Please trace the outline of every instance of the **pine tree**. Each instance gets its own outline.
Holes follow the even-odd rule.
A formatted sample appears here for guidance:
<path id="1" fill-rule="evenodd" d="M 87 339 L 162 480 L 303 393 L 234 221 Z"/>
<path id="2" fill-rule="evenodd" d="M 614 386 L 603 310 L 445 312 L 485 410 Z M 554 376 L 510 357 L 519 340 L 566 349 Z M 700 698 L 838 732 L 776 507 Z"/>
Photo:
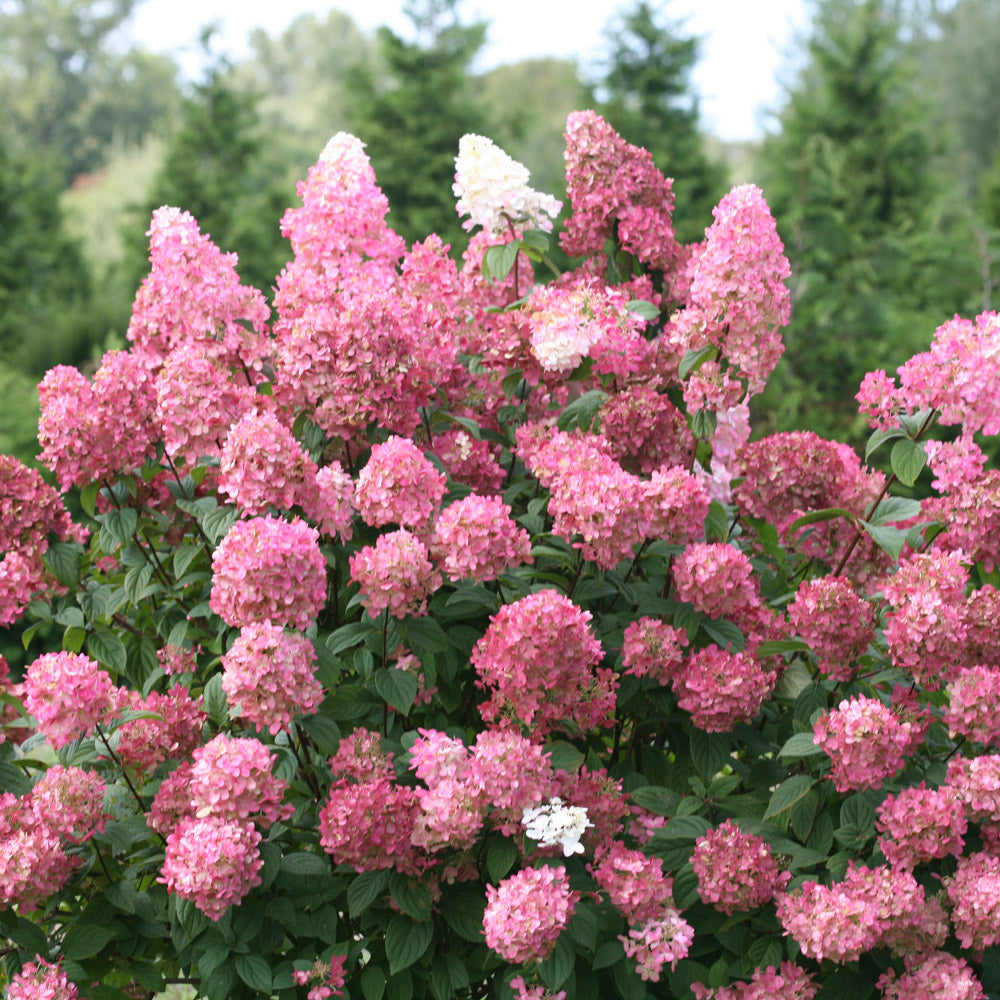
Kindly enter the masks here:
<path id="1" fill-rule="evenodd" d="M 379 29 L 378 39 L 385 76 L 380 80 L 370 66 L 357 71 L 350 80 L 353 115 L 352 131 L 365 143 L 379 184 L 390 203 L 389 224 L 409 241 L 421 240 L 434 231 L 453 247 L 453 252 L 465 246 L 467 238 L 460 225 L 452 192 L 455 156 L 463 133 L 486 133 L 486 122 L 475 104 L 469 76 L 471 63 L 485 41 L 486 23 L 464 25 L 457 19 L 457 0 L 411 0 L 403 7 L 416 29 L 417 39 L 410 43 L 384 27 Z"/>
<path id="2" fill-rule="evenodd" d="M 708 159 L 699 127 L 698 103 L 691 87 L 690 74 L 698 59 L 698 39 L 681 37 L 679 24 L 657 21 L 652 5 L 640 0 L 608 29 L 610 51 L 607 71 L 598 89 L 604 97 L 597 109 L 628 141 L 649 150 L 661 171 L 673 178 L 676 197 L 674 224 L 681 242 L 693 242 L 704 238 L 704 229 L 712 222 L 712 209 L 727 190 L 725 166 Z"/>
<path id="3" fill-rule="evenodd" d="M 777 221 L 792 267 L 793 319 L 785 334 L 786 356 L 762 403 L 778 426 L 804 427 L 825 434 L 862 434 L 853 399 L 865 371 L 881 367 L 891 371 L 927 343 L 940 316 L 965 308 L 978 279 L 968 228 L 953 203 L 954 189 L 935 167 L 935 151 L 898 37 L 896 24 L 880 0 L 822 0 L 817 7 L 807 64 L 780 117 L 781 131 L 764 142 L 761 160 L 764 190 Z"/>

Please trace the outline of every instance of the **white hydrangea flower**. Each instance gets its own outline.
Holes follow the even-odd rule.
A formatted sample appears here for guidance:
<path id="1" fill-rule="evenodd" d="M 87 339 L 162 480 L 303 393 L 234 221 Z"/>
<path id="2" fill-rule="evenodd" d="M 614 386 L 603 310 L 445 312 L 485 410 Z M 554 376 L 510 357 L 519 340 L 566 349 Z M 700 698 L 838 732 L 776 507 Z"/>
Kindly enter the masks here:
<path id="1" fill-rule="evenodd" d="M 561 846 L 565 857 L 584 853 L 585 849 L 580 839 L 588 828 L 594 827 L 593 823 L 589 821 L 586 808 L 565 805 L 560 797 L 555 797 L 543 806 L 523 809 L 522 820 L 527 836 L 543 847 Z"/>
<path id="2" fill-rule="evenodd" d="M 544 286 L 532 296 L 531 305 L 535 308 L 528 316 L 532 352 L 544 370 L 550 372 L 568 372 L 573 370 L 603 336 L 604 330 L 588 308 L 585 293 Z"/>
<path id="3" fill-rule="evenodd" d="M 459 215 L 470 215 L 462 226 L 469 231 L 478 224 L 494 235 L 506 232 L 508 227 L 507 216 L 516 224 L 524 224 L 550 231 L 553 219 L 561 210 L 561 202 L 551 196 L 533 190 L 529 185 L 530 173 L 524 165 L 514 160 L 487 137 L 467 133 L 460 139 L 453 192 L 458 199 L 456 207 Z"/>

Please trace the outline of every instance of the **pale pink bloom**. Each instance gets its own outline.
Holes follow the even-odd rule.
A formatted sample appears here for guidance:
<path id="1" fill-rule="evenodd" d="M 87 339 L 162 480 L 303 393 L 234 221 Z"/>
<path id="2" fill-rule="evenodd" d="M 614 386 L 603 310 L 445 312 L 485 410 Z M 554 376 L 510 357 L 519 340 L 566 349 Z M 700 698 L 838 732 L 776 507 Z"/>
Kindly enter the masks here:
<path id="1" fill-rule="evenodd" d="M 373 445 L 368 462 L 356 478 L 354 504 L 365 523 L 375 527 L 393 524 L 419 532 L 427 528 L 432 518 L 439 508 L 446 489 L 446 479 L 411 440 L 392 435 L 385 443 Z"/>
<path id="2" fill-rule="evenodd" d="M 980 951 L 1000 941 L 1000 859 L 984 852 L 960 858 L 955 873 L 947 882 L 947 893 L 952 905 L 951 920 L 955 935 L 964 948 Z"/>
<path id="3" fill-rule="evenodd" d="M 572 916 L 581 893 L 570 890 L 565 866 L 526 868 L 504 880 L 497 886 L 488 885 L 486 891 L 487 903 L 483 919 L 486 944 L 508 962 L 517 964 L 544 960 L 552 951 L 560 934 Z"/>
<path id="4" fill-rule="evenodd" d="M 511 979 L 510 984 L 511 989 L 516 991 L 515 1000 L 566 1000 L 566 991 L 553 992 L 540 985 L 528 988 L 523 977 L 519 975 Z"/>
<path id="5" fill-rule="evenodd" d="M 679 466 L 656 469 L 642 487 L 645 501 L 645 513 L 648 520 L 648 537 L 661 540 L 669 544 L 686 545 L 702 537 L 704 533 L 704 526 L 712 498 L 702 479 Z"/>
<path id="6" fill-rule="evenodd" d="M 649 676 L 664 686 L 673 683 L 680 671 L 683 660 L 682 648 L 688 644 L 687 632 L 655 619 L 645 616 L 629 623 L 625 628 L 622 655 L 624 673 L 639 677 Z"/>
<path id="7" fill-rule="evenodd" d="M 596 667 L 603 657 L 603 649 L 588 627 L 591 616 L 555 590 L 544 590 L 503 606 L 492 618 L 488 629 L 471 652 L 471 662 L 478 676 L 477 686 L 490 692 L 490 699 L 479 706 L 485 721 L 516 718 L 530 725 L 536 738 L 554 729 L 563 729 L 569 722 L 583 731 L 612 723 L 617 682 L 611 670 Z"/>
<path id="8" fill-rule="evenodd" d="M 880 977 L 876 985 L 882 992 L 883 1000 L 986 1000 L 986 994 L 980 981 L 966 960 L 941 951 L 906 956 L 904 972 L 898 975 L 892 968 Z"/>
<path id="9" fill-rule="evenodd" d="M 809 973 L 793 962 L 785 961 L 778 968 L 771 966 L 755 969 L 750 980 L 737 982 L 728 987 L 710 989 L 699 983 L 693 983 L 691 988 L 697 1000 L 813 1000 L 819 989 Z"/>
<path id="10" fill-rule="evenodd" d="M 105 782 L 97 773 L 78 768 L 52 765 L 32 788 L 29 798 L 31 812 L 38 823 L 72 844 L 82 844 L 96 833 L 103 832 L 108 816 L 104 811 Z"/>
<path id="11" fill-rule="evenodd" d="M 636 385 L 610 396 L 599 410 L 600 429 L 617 461 L 629 471 L 649 475 L 658 470 L 687 465 L 694 447 L 694 441 L 683 414 L 670 400 L 668 396 L 647 385 Z"/>
<path id="12" fill-rule="evenodd" d="M 18 973 L 14 974 L 7 985 L 6 994 L 7 1000 L 78 1000 L 79 992 L 74 983 L 70 982 L 66 973 L 61 966 L 61 959 L 54 964 L 47 961 L 36 955 L 34 961 L 26 963 Z"/>
<path id="13" fill-rule="evenodd" d="M 467 485 L 481 495 L 497 494 L 501 491 L 507 471 L 499 464 L 488 440 L 474 438 L 464 430 L 454 430 L 434 435 L 433 444 L 434 452 L 439 458 L 447 471 L 449 479 Z"/>
<path id="14" fill-rule="evenodd" d="M 307 517 L 317 525 L 322 535 L 339 538 L 341 542 L 349 542 L 353 535 L 352 521 L 355 512 L 353 502 L 355 483 L 337 460 L 329 464 L 317 470 L 312 484 L 306 488 L 305 495 L 300 502 Z"/>
<path id="15" fill-rule="evenodd" d="M 830 757 L 832 764 L 830 776 L 839 792 L 880 786 L 883 781 L 900 770 L 910 749 L 911 723 L 904 722 L 887 706 L 880 701 L 863 695 L 858 695 L 840 702 L 839 706 L 818 718 L 813 727 L 814 742 Z"/>
<path id="16" fill-rule="evenodd" d="M 307 994 L 308 1000 L 325 1000 L 332 995 L 343 996 L 342 988 L 346 982 L 345 966 L 347 955 L 334 955 L 327 962 L 317 960 L 309 970 L 296 970 L 292 972 L 293 981 L 300 986 L 312 984 Z"/>
<path id="17" fill-rule="evenodd" d="M 627 956 L 636 960 L 636 970 L 644 981 L 658 982 L 663 968 L 668 962 L 672 971 L 679 961 L 686 957 L 694 938 L 694 929 L 681 917 L 680 912 L 670 905 L 662 910 L 660 915 L 649 920 L 640 926 L 631 928 L 627 937 L 618 935 Z"/>
<path id="18" fill-rule="evenodd" d="M 113 684 L 109 674 L 86 655 L 63 652 L 43 654 L 30 665 L 25 676 L 25 707 L 37 720 L 39 729 L 56 749 L 73 740 L 91 734 L 98 723 L 105 721 L 112 707 Z"/>
<path id="19" fill-rule="evenodd" d="M 882 835 L 879 839 L 879 846 L 886 858 L 893 866 L 911 869 L 922 862 L 951 855 L 960 856 L 968 823 L 964 811 L 964 806 L 957 792 L 946 785 L 938 789 L 930 789 L 922 782 L 917 786 L 902 789 L 897 795 L 889 795 L 878 808 L 877 828 Z"/>
<path id="20" fill-rule="evenodd" d="M 781 870 L 767 843 L 760 837 L 742 832 L 733 820 L 728 820 L 698 839 L 690 860 L 698 880 L 700 898 L 727 915 L 754 909 L 768 902 L 786 886 L 791 877 L 789 872 Z"/>
<path id="21" fill-rule="evenodd" d="M 157 651 L 157 658 L 160 666 L 166 675 L 171 675 L 189 673 L 194 673 L 198 668 L 197 657 L 199 650 L 191 647 L 181 647 L 174 645 L 166 644 Z"/>
<path id="22" fill-rule="evenodd" d="M 267 729 L 273 737 L 281 730 L 287 730 L 296 716 L 313 714 L 323 699 L 324 691 L 314 674 L 317 655 L 312 642 L 303 635 L 290 633 L 278 626 L 265 622 L 247 624 L 223 658 L 222 686 L 233 713 L 247 719 L 259 730 Z"/>
<path id="23" fill-rule="evenodd" d="M 238 904 L 252 888 L 261 883 L 260 870 L 263 864 L 259 849 L 261 835 L 251 823 L 210 815 L 200 818 L 191 817 L 181 821 L 167 836 L 166 851 L 162 874 L 157 880 L 167 885 L 167 891 L 191 902 L 214 921 L 218 921 L 231 905 Z"/>
<path id="24" fill-rule="evenodd" d="M 691 602 L 697 610 L 715 618 L 724 618 L 736 613 L 746 606 L 759 603 L 759 588 L 750 560 L 743 552 L 731 545 L 720 543 L 696 542 L 687 546 L 673 564 L 673 574 L 679 600 Z"/>
<path id="25" fill-rule="evenodd" d="M 371 618 L 376 618 L 385 609 L 395 618 L 426 615 L 428 598 L 440 587 L 442 579 L 431 563 L 426 545 L 415 535 L 404 528 L 379 536 L 374 546 L 366 546 L 349 557 L 350 577 L 360 587 L 363 605 Z"/>
<path id="26" fill-rule="evenodd" d="M 1000 719 L 996 710 L 1000 697 L 1000 668 L 982 665 L 959 670 L 946 687 L 947 703 L 944 710 L 943 720 L 952 736 L 960 735 L 968 739 L 988 746 L 1000 743 Z"/>
<path id="27" fill-rule="evenodd" d="M 168 758 L 183 760 L 201 743 L 202 728 L 207 716 L 199 700 L 193 699 L 184 685 L 176 684 L 165 693 L 151 691 L 144 698 L 138 692 L 120 687 L 117 692 L 117 712 L 129 709 L 157 713 L 158 718 L 148 717 L 126 721 L 118 729 L 117 753 L 120 760 L 135 769 L 140 775 L 147 774 Z"/>
<path id="28" fill-rule="evenodd" d="M 671 877 L 663 873 L 661 859 L 647 856 L 640 851 L 630 849 L 618 841 L 612 841 L 609 846 L 600 848 L 595 856 L 595 863 L 589 867 L 596 881 L 615 907 L 627 920 L 631 926 L 641 925 L 659 916 L 665 908 L 673 903 Z"/>
<path id="29" fill-rule="evenodd" d="M 430 545 L 431 554 L 447 576 L 455 580 L 464 578 L 479 581 L 494 580 L 509 568 L 532 563 L 531 540 L 526 530 L 513 520 L 511 508 L 499 497 L 487 497 L 471 494 L 445 508 L 435 520 Z"/>
<path id="30" fill-rule="evenodd" d="M 973 821 L 1000 822 L 1000 755 L 982 754 L 974 758 L 956 757 L 948 762 L 946 786 L 955 789 L 965 806 L 968 818 Z"/>
<path id="31" fill-rule="evenodd" d="M 341 738 L 336 753 L 328 759 L 328 765 L 334 778 L 352 778 L 359 782 L 365 782 L 380 778 L 392 779 L 395 773 L 392 763 L 393 753 L 383 751 L 379 734 L 359 726 L 348 736 Z"/>
<path id="32" fill-rule="evenodd" d="M 236 522 L 217 547 L 212 558 L 213 579 L 210 607 L 230 626 L 241 628 L 254 622 L 268 620 L 277 625 L 290 625 L 304 630 L 313 623 L 326 600 L 326 563 L 318 545 L 319 533 L 301 520 L 288 521 L 267 517 Z"/>

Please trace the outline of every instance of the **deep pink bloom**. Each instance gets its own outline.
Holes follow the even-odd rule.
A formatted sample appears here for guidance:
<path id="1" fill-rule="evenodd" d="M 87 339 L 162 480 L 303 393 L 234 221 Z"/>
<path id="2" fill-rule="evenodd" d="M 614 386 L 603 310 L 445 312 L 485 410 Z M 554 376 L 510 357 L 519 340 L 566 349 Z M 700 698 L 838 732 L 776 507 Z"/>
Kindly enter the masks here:
<path id="1" fill-rule="evenodd" d="M 18 973 L 14 974 L 7 986 L 6 993 L 7 1000 L 77 1000 L 79 992 L 74 983 L 70 982 L 66 973 L 61 966 L 61 959 L 54 964 L 47 961 L 36 955 L 34 961 L 26 963 Z"/>
<path id="2" fill-rule="evenodd" d="M 812 976 L 798 965 L 784 960 L 778 968 L 771 966 L 756 969 L 749 980 L 737 982 L 728 987 L 709 989 L 699 983 L 693 983 L 691 988 L 697 1000 L 813 1000 L 820 987 L 813 982 Z"/>
<path id="3" fill-rule="evenodd" d="M 109 674 L 94 661 L 82 654 L 60 652 L 44 654 L 30 665 L 25 676 L 25 708 L 37 719 L 39 729 L 57 749 L 73 740 L 91 734 L 97 724 L 105 720 L 113 705 L 113 684 Z"/>
<path id="4" fill-rule="evenodd" d="M 445 508 L 435 520 L 430 546 L 431 555 L 450 579 L 493 580 L 509 568 L 532 563 L 531 540 L 526 530 L 513 520 L 511 508 L 499 497 L 487 497 L 471 494 Z"/>
<path id="5" fill-rule="evenodd" d="M 688 712 L 695 726 L 707 732 L 731 732 L 738 722 L 750 722 L 756 717 L 765 699 L 773 691 L 776 676 L 764 670 L 757 658 L 745 652 L 733 653 L 715 646 L 708 646 L 691 654 L 676 678 L 674 685 L 679 707 Z"/>

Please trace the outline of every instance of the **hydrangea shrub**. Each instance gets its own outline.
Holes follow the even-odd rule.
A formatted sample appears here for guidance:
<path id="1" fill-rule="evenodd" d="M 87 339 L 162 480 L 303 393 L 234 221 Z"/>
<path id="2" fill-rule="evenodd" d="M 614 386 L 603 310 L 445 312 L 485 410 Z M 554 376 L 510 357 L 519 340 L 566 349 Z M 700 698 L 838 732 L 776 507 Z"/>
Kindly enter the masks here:
<path id="1" fill-rule="evenodd" d="M 591 111 L 566 124 L 567 216 L 560 240 L 575 266 L 561 274 L 547 255 L 557 201 L 530 188 L 527 171 L 482 136 L 465 137 L 457 155 L 455 194 L 472 235 L 459 265 L 435 235 L 409 248 L 387 225 L 388 206 L 358 138 L 335 135 L 298 189 L 301 203 L 281 220 L 291 259 L 276 280 L 273 310 L 187 212 L 163 207 L 151 219 L 150 272 L 136 296 L 127 351 L 110 351 L 93 377 L 56 367 L 41 382 L 40 457 L 72 505 L 38 473 L 0 456 L 0 624 L 22 621 L 29 664 L 21 677 L 0 660 L 0 973 L 9 999 L 135 1000 L 180 984 L 207 1000 L 349 996 L 357 1000 L 860 999 L 977 1000 L 1000 995 L 1000 480 L 980 444 L 1000 429 L 1000 319 L 949 319 L 895 378 L 872 372 L 857 395 L 873 431 L 865 456 L 806 431 L 752 439 L 749 405 L 779 361 L 790 309 L 787 261 L 761 190 L 742 185 L 723 198 L 698 245 L 674 240 L 672 181 Z"/>

